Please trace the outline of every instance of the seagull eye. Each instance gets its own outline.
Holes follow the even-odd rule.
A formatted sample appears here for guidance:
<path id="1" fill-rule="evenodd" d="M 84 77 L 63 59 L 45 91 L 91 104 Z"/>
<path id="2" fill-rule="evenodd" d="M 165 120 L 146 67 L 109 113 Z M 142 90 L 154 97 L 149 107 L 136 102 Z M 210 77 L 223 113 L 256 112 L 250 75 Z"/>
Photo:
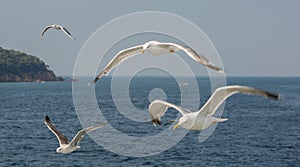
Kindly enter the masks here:
<path id="1" fill-rule="evenodd" d="M 185 124 L 189 121 L 185 120 L 187 121 L 183 121 L 183 124 Z"/>

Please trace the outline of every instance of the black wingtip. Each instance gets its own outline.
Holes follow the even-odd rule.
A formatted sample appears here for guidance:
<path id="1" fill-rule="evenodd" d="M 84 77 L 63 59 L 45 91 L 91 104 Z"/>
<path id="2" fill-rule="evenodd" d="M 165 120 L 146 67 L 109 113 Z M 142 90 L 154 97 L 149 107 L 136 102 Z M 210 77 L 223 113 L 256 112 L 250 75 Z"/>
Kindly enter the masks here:
<path id="1" fill-rule="evenodd" d="M 218 67 L 212 64 L 209 63 L 204 65 L 220 73 L 225 74 L 226 72 L 227 71 L 223 68 Z"/>
<path id="2" fill-rule="evenodd" d="M 95 78 L 93 82 L 96 83 L 103 75 L 107 75 L 108 71 L 105 70 L 103 71 Z"/>
<path id="3" fill-rule="evenodd" d="M 161 121 L 158 119 L 152 119 L 152 123 L 155 125 L 161 125 Z"/>
<path id="4" fill-rule="evenodd" d="M 99 77 L 97 77 L 91 82 L 96 83 L 99 79 Z"/>
<path id="5" fill-rule="evenodd" d="M 269 96 L 267 97 L 272 99 L 275 100 L 280 100 L 281 98 L 282 97 L 278 94 L 270 93 L 271 92 L 266 92 L 266 95 Z"/>
<path id="6" fill-rule="evenodd" d="M 52 121 L 50 119 L 47 114 L 45 117 L 45 124 L 49 123 L 50 122 Z"/>

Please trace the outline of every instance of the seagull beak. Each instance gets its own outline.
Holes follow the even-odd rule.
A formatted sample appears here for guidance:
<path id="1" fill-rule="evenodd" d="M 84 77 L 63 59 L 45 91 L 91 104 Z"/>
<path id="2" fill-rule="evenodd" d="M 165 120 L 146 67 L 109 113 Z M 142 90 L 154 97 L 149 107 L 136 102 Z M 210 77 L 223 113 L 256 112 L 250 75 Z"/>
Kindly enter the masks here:
<path id="1" fill-rule="evenodd" d="M 178 122 L 173 128 L 174 130 L 178 128 L 180 125 Z"/>
<path id="2" fill-rule="evenodd" d="M 143 54 L 145 52 L 144 48 L 141 53 Z"/>

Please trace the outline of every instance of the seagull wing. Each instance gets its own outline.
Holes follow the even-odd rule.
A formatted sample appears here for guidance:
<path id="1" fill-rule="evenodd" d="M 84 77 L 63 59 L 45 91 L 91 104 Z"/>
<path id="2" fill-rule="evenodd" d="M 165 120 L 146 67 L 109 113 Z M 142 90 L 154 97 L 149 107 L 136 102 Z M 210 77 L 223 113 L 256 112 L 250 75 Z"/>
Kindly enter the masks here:
<path id="1" fill-rule="evenodd" d="M 171 107 L 177 110 L 183 115 L 189 113 L 190 113 L 190 111 L 181 107 L 161 100 L 154 100 L 149 106 L 149 111 L 153 125 L 155 126 L 157 125 L 161 125 L 161 118 L 165 113 L 169 107 Z"/>
<path id="2" fill-rule="evenodd" d="M 107 65 L 103 71 L 98 74 L 98 76 L 94 79 L 94 83 L 95 82 L 103 76 L 101 75 L 105 75 L 107 74 L 118 65 L 125 60 L 142 52 L 143 46 L 144 45 L 139 45 L 137 46 L 136 46 L 122 50 L 116 54 L 116 55 Z"/>
<path id="3" fill-rule="evenodd" d="M 61 30 L 68 36 L 74 40 L 76 39 L 71 35 L 71 34 L 65 27 L 61 26 L 60 25 Z"/>
<path id="4" fill-rule="evenodd" d="M 47 26 L 46 26 L 42 32 L 41 36 L 43 36 L 46 31 L 51 28 L 53 28 L 53 26 L 51 25 Z"/>
<path id="5" fill-rule="evenodd" d="M 68 140 L 66 136 L 65 136 L 57 130 L 55 126 L 53 124 L 48 116 L 46 116 L 45 119 L 45 123 L 50 130 L 54 133 L 57 138 L 59 142 L 60 146 L 67 144 L 68 144 Z"/>
<path id="6" fill-rule="evenodd" d="M 70 146 L 77 146 L 79 142 L 83 139 L 84 135 L 90 132 L 102 127 L 108 123 L 101 123 L 81 130 L 79 131 L 78 132 L 75 137 L 74 137 L 70 143 Z"/>
<path id="7" fill-rule="evenodd" d="M 266 97 L 275 100 L 277 100 L 281 97 L 277 94 L 271 93 L 263 90 L 257 89 L 250 87 L 244 86 L 235 85 L 231 86 L 227 86 L 218 88 L 204 105 L 198 112 L 199 115 L 205 115 L 203 116 L 209 115 L 213 115 L 218 108 L 226 99 L 232 95 L 237 94 L 235 93 L 240 93 L 254 95 L 258 95 Z"/>
<path id="8" fill-rule="evenodd" d="M 225 73 L 225 70 L 222 68 L 216 66 L 210 63 L 210 62 L 207 58 L 202 55 L 198 54 L 196 51 L 189 47 L 185 46 L 175 43 L 161 43 L 162 46 L 165 45 L 164 48 L 168 47 L 169 48 L 173 48 L 175 49 L 169 51 L 171 52 L 175 52 L 173 51 L 181 50 L 183 51 L 190 57 L 194 60 L 205 66 L 206 66 L 221 73 Z"/>

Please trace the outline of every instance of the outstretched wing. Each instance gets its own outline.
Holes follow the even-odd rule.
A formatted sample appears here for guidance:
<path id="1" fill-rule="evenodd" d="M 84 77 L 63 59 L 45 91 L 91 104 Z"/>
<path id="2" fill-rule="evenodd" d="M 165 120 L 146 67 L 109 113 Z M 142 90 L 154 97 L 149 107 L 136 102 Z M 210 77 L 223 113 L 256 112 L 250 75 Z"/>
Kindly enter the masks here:
<path id="1" fill-rule="evenodd" d="M 74 40 L 76 39 L 71 35 L 71 34 L 65 27 L 61 26 L 60 25 L 61 30 L 68 36 Z"/>
<path id="2" fill-rule="evenodd" d="M 246 86 L 234 85 L 233 86 L 229 86 L 221 87 L 215 90 L 215 91 L 211 97 L 209 99 L 199 111 L 199 114 L 202 115 L 213 115 L 220 105 L 229 97 L 237 93 L 240 93 L 254 95 L 258 95 L 266 97 L 275 100 L 277 100 L 281 97 L 277 94 L 271 93 L 263 90 L 257 89 L 250 87 Z"/>
<path id="3" fill-rule="evenodd" d="M 168 47 L 170 48 L 174 47 L 178 49 L 174 49 L 176 50 L 181 50 L 183 51 L 190 57 L 194 60 L 202 64 L 203 65 L 208 67 L 221 73 L 225 73 L 225 70 L 222 68 L 216 66 L 210 63 L 210 62 L 207 58 L 202 55 L 198 54 L 196 51 L 189 47 L 185 46 L 175 43 L 162 43 L 162 45 L 170 46 Z"/>
<path id="4" fill-rule="evenodd" d="M 161 125 L 161 118 L 165 113 L 169 107 L 171 107 L 177 110 L 183 115 L 187 113 L 190 113 L 190 111 L 181 107 L 161 100 L 154 100 L 149 106 L 149 111 L 152 122 L 154 126 L 159 125 Z"/>
<path id="5" fill-rule="evenodd" d="M 43 36 L 46 31 L 51 28 L 53 28 L 52 25 L 48 25 L 50 26 L 46 26 L 42 32 L 41 36 Z"/>
<path id="6" fill-rule="evenodd" d="M 63 135 L 63 134 L 59 132 L 53 124 L 48 116 L 46 116 L 45 119 L 45 123 L 47 126 L 53 133 L 57 138 L 59 142 L 60 146 L 68 144 L 68 140 L 67 137 Z"/>
<path id="7" fill-rule="evenodd" d="M 78 132 L 75 137 L 74 137 L 70 143 L 70 146 L 77 146 L 79 142 L 83 139 L 84 135 L 90 132 L 102 127 L 108 123 L 101 123 L 81 130 L 79 131 Z"/>
<path id="8" fill-rule="evenodd" d="M 137 46 L 136 46 L 122 50 L 116 54 L 116 55 L 107 65 L 103 71 L 98 74 L 98 76 L 94 79 L 94 83 L 95 82 L 103 76 L 101 75 L 106 75 L 114 68 L 118 65 L 125 60 L 142 52 L 143 46 L 144 45 L 139 45 Z"/>

